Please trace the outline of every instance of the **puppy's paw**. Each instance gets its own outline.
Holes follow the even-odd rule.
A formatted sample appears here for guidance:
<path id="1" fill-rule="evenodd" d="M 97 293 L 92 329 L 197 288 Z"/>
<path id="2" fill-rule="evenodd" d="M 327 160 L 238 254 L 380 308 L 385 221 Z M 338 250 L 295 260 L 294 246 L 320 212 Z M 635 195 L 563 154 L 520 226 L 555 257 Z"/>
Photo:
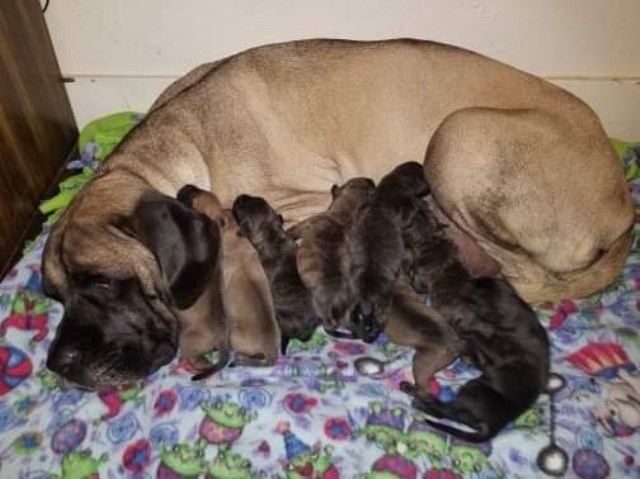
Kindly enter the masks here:
<path id="1" fill-rule="evenodd" d="M 230 357 L 230 353 L 226 349 L 217 351 L 218 358 L 213 364 L 208 360 L 204 354 L 195 357 L 187 357 L 186 359 L 190 366 L 195 370 L 196 374 L 192 377 L 192 381 L 199 381 L 208 377 L 216 373 L 225 367 L 229 363 Z"/>
<path id="2" fill-rule="evenodd" d="M 211 367 L 211 363 L 208 361 L 204 355 L 199 355 L 197 356 L 192 356 L 184 358 L 189 366 L 193 371 L 199 372 L 207 370 Z"/>
<path id="3" fill-rule="evenodd" d="M 266 367 L 271 366 L 275 363 L 275 359 L 267 357 L 264 353 L 247 354 L 243 353 L 236 353 L 236 359 L 235 364 L 242 366 L 262 367 Z"/>
<path id="4" fill-rule="evenodd" d="M 408 395 L 413 396 L 411 397 L 417 398 L 418 390 L 417 386 L 414 384 L 407 381 L 402 381 L 399 385 L 401 391 Z"/>

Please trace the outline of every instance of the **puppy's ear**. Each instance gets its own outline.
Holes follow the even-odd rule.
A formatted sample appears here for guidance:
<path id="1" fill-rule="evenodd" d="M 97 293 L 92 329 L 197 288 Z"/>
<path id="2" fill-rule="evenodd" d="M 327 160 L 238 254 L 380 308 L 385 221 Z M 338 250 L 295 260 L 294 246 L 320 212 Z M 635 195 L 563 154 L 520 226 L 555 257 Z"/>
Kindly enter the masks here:
<path id="1" fill-rule="evenodd" d="M 331 188 L 331 191 L 332 199 L 335 200 L 339 194 L 341 190 L 340 186 L 336 184 L 333 184 Z"/>
<path id="2" fill-rule="evenodd" d="M 420 198 L 424 198 L 430 194 L 430 189 L 423 175 L 419 175 L 421 176 L 414 178 L 414 189 L 416 197 Z"/>
<path id="3" fill-rule="evenodd" d="M 220 234 L 216 223 L 204 215 L 194 211 L 175 199 L 168 197 L 155 197 L 140 200 L 129 223 L 132 232 L 155 256 L 171 293 L 175 305 L 180 309 L 185 309 L 191 306 L 202 293 L 207 285 L 212 279 L 220 246 Z"/>
<path id="4" fill-rule="evenodd" d="M 193 198 L 198 195 L 201 191 L 203 191 L 191 184 L 187 184 L 180 189 L 176 195 L 176 199 L 180 202 L 189 207 L 192 207 L 193 202 Z"/>
<path id="5" fill-rule="evenodd" d="M 277 217 L 280 224 L 284 224 L 284 218 L 282 214 L 278 214 Z"/>
<path id="6" fill-rule="evenodd" d="M 408 162 L 399 166 L 397 170 L 402 171 L 407 185 L 414 193 L 416 197 L 421 198 L 427 196 L 430 192 L 429 186 L 425 179 L 424 168 L 420 163 L 414 162 Z"/>

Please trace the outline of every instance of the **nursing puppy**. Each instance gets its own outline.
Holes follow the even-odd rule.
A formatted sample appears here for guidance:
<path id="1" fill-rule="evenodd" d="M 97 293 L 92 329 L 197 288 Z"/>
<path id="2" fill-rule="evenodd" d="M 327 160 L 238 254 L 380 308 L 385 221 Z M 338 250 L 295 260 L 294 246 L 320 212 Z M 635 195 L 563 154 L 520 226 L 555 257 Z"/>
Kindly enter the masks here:
<path id="1" fill-rule="evenodd" d="M 338 326 L 346 326 L 349 317 L 359 298 L 356 281 L 354 274 L 352 228 L 357 216 L 370 199 L 375 187 L 374 182 L 366 178 L 353 178 L 341 186 L 333 185 L 331 190 L 332 202 L 328 210 L 294 226 L 287 231 L 288 236 L 299 241 L 296 258 L 297 268 L 302 281 L 311 294 L 314 310 L 328 332 L 336 335 Z"/>
<path id="2" fill-rule="evenodd" d="M 285 234 L 282 216 L 277 214 L 264 199 L 247 195 L 239 195 L 234 202 L 232 211 L 241 232 L 253 245 L 257 251 L 271 286 L 276 318 L 282 334 L 282 352 L 285 354 L 289 339 L 294 338 L 306 341 L 311 337 L 319 324 L 319 320 L 313 308 L 311 296 L 298 274 L 296 262 L 296 242 Z"/>
<path id="3" fill-rule="evenodd" d="M 354 229 L 356 274 L 360 300 L 352 315 L 352 328 L 359 337 L 367 342 L 372 342 L 384 328 L 385 320 L 390 304 L 390 289 L 400 272 L 405 252 L 403 237 L 403 231 L 412 223 L 416 208 L 415 204 L 418 199 L 428 194 L 429 189 L 424 179 L 423 167 L 417 162 L 407 162 L 396 167 L 380 181 L 369 204 L 357 221 Z"/>
<path id="4" fill-rule="evenodd" d="M 224 210 L 215 195 L 188 184 L 178 192 L 178 199 L 195 210 L 204 214 L 218 223 L 221 233 L 221 252 L 220 259 L 221 281 L 216 284 L 221 289 L 224 312 L 229 333 L 229 345 L 235 353 L 236 363 L 240 365 L 263 366 L 274 364 L 279 354 L 280 340 L 280 333 L 276 318 L 268 280 L 256 251 L 246 238 L 240 236 L 237 224 L 229 210 Z M 201 321 L 194 325 L 194 338 L 206 331 Z"/>
<path id="5" fill-rule="evenodd" d="M 429 289 L 434 306 L 447 320 L 463 343 L 462 355 L 470 359 L 481 371 L 481 375 L 462 386 L 453 402 L 444 403 L 419 390 L 414 385 L 402 384 L 403 389 L 414 397 L 414 406 L 432 416 L 451 420 L 471 426 L 476 432 L 467 432 L 426 419 L 432 426 L 471 441 L 479 442 L 491 439 L 505 426 L 533 405 L 546 386 L 550 367 L 549 341 L 547 335 L 530 306 L 521 299 L 512 286 L 502 279 L 487 277 L 474 278 L 460 262 L 457 249 L 447 238 L 444 231 L 432 216 L 428 207 L 423 205 L 411 226 L 423 241 L 414 245 L 413 284 L 419 289 Z"/>
<path id="6" fill-rule="evenodd" d="M 179 349 L 181 355 L 197 373 L 191 379 L 195 381 L 201 380 L 212 375 L 227 365 L 230 357 L 230 352 L 227 320 L 224 313 L 223 300 L 220 289 L 222 278 L 221 264 L 218 260 L 213 268 L 209 282 L 202 293 L 191 307 L 178 313 L 179 326 Z M 213 351 L 218 351 L 218 360 L 212 365 L 205 356 Z M 221 235 L 217 232 L 213 236 L 205 237 L 204 241 L 219 241 Z M 218 257 L 222 256 L 220 251 Z"/>
<path id="7" fill-rule="evenodd" d="M 424 299 L 415 292 L 404 276 L 395 282 L 391 289 L 391 307 L 386 321 L 385 334 L 394 343 L 414 348 L 415 352 L 413 360 L 413 373 L 415 381 L 415 392 L 418 397 L 426 396 L 429 392 L 429 379 L 439 370 L 450 364 L 462 351 L 463 343 L 445 318 L 435 309 L 426 305 Z"/>

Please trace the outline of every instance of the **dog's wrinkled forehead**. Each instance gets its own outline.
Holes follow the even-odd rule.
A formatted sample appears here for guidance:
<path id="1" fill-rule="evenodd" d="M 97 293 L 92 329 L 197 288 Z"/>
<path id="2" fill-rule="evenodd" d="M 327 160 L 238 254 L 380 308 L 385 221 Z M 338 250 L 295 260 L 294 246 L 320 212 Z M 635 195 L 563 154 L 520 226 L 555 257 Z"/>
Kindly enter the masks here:
<path id="1" fill-rule="evenodd" d="M 66 229 L 62 238 L 60 248 L 61 259 L 68 276 L 100 276 L 116 279 L 125 279 L 137 277 L 145 290 L 152 288 L 158 283 L 159 268 L 152 252 L 140 242 L 126 234 L 116 226 L 111 224 L 101 227 L 88 228 L 71 226 Z"/>

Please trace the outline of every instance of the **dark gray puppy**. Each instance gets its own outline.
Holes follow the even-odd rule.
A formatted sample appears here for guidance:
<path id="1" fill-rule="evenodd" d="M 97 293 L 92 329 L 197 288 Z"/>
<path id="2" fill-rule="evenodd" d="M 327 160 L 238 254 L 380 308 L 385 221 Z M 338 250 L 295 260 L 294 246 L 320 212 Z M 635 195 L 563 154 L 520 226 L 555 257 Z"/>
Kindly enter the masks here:
<path id="1" fill-rule="evenodd" d="M 374 341 L 385 326 L 385 319 L 391 304 L 390 290 L 401 270 L 405 249 L 402 231 L 412 224 L 416 209 L 416 201 L 430 192 L 423 175 L 423 166 L 416 162 L 407 162 L 398 166 L 382 179 L 376 188 L 368 206 L 357 220 L 354 229 L 354 258 L 358 289 L 360 294 L 360 302 L 352 313 L 351 327 L 356 335 L 368 343 Z"/>
<path id="2" fill-rule="evenodd" d="M 276 213 L 263 198 L 240 194 L 233 203 L 232 212 L 241 234 L 249 240 L 257 251 L 271 286 L 276 317 L 282 334 L 281 349 L 285 354 L 289 339 L 294 338 L 304 341 L 310 339 L 320 322 L 313 308 L 311 295 L 302 281 L 298 272 L 296 262 L 297 247 L 295 241 L 285 234 L 282 216 Z"/>
<path id="3" fill-rule="evenodd" d="M 340 336 L 337 330 L 340 326 L 348 326 L 352 311 L 359 301 L 359 295 L 354 272 L 352 228 L 358 215 L 368 202 L 375 188 L 373 181 L 367 178 L 354 178 L 339 186 L 334 184 L 331 190 L 332 202 L 326 211 L 295 225 L 287 231 L 287 235 L 299 242 L 297 253 L 297 266 L 301 279 L 311 294 L 315 311 L 329 334 Z"/>
<path id="4" fill-rule="evenodd" d="M 547 384 L 550 367 L 550 354 L 548 337 L 532 308 L 520 298 L 514 289 L 504 280 L 494 277 L 473 278 L 460 261 L 457 249 L 448 239 L 443 228 L 437 222 L 424 203 L 404 237 L 414 240 L 409 246 L 413 251 L 414 262 L 409 272 L 414 289 L 430 292 L 433 305 L 447 320 L 463 343 L 462 355 L 470 359 L 481 371 L 481 375 L 462 386 L 454 400 L 446 403 L 418 392 L 414 385 L 403 383 L 403 389 L 414 397 L 414 406 L 432 416 L 458 422 L 473 428 L 476 432 L 466 432 L 451 426 L 427 419 L 432 426 L 471 441 L 478 442 L 491 439 L 505 426 L 533 405 Z"/>

